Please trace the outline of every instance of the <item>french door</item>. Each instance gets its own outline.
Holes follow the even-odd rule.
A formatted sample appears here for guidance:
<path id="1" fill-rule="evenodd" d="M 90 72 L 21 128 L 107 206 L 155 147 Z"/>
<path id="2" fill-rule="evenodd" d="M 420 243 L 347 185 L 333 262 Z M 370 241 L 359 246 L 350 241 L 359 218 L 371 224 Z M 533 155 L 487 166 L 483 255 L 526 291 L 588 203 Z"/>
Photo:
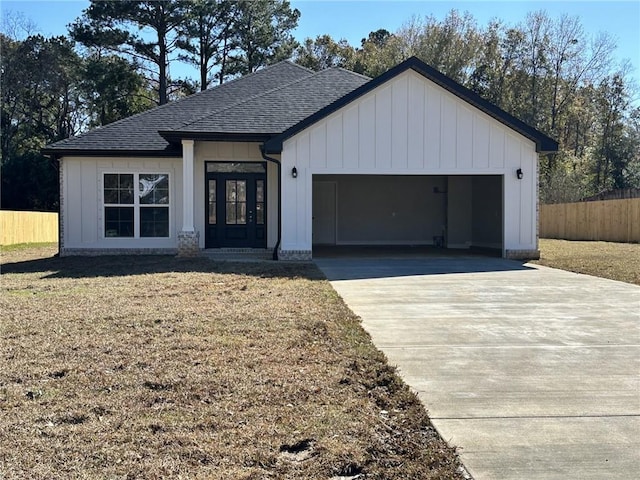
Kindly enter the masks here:
<path id="1" fill-rule="evenodd" d="M 240 163 L 210 162 L 207 164 L 206 181 L 206 223 L 205 244 L 206 248 L 266 248 L 266 165 L 262 163 L 252 163 L 244 162 Z"/>

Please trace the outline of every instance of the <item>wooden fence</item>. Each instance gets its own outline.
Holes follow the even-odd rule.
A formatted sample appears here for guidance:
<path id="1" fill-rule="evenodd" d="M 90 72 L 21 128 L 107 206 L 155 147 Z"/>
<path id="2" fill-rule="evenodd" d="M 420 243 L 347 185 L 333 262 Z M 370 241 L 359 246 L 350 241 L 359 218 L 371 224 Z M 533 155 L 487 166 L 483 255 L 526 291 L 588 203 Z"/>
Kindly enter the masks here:
<path id="1" fill-rule="evenodd" d="M 627 199 L 544 205 L 540 205 L 539 237 L 544 238 L 552 238 L 572 240 L 594 240 L 631 243 L 640 241 L 640 198 L 629 198 Z"/>
<path id="2" fill-rule="evenodd" d="M 40 212 L 4 211 L 0 211 L 0 245 L 8 245 L 22 243 L 58 242 L 58 213 Z"/>

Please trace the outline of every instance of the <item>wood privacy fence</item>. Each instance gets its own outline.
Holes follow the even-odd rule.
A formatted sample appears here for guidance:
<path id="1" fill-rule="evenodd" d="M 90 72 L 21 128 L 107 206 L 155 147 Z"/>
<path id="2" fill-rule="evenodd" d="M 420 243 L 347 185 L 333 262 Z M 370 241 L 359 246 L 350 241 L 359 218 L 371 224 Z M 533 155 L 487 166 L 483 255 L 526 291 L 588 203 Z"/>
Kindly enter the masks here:
<path id="1" fill-rule="evenodd" d="M 0 211 L 0 245 L 8 245 L 22 243 L 58 242 L 58 213 L 42 212 L 4 211 Z"/>
<path id="2" fill-rule="evenodd" d="M 545 205 L 540 206 L 539 237 L 544 238 L 552 238 L 572 240 L 594 240 L 632 243 L 633 242 L 640 242 L 640 198 L 630 198 L 626 199 Z"/>

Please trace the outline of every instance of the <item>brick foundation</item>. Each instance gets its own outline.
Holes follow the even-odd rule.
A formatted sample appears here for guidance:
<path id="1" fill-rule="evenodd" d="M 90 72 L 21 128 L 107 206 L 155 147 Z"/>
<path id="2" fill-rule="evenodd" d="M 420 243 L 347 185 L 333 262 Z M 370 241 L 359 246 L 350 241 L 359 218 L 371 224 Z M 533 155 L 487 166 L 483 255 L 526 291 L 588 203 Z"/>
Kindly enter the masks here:
<path id="1" fill-rule="evenodd" d="M 278 255 L 278 260 L 289 261 L 312 261 L 312 250 L 279 250 Z"/>
<path id="2" fill-rule="evenodd" d="M 66 257 L 71 256 L 97 256 L 120 255 L 175 255 L 178 251 L 174 248 L 60 248 L 60 256 Z"/>
<path id="3" fill-rule="evenodd" d="M 505 250 L 505 258 L 517 260 L 536 260 L 540 258 L 540 250 Z"/>
<path id="4" fill-rule="evenodd" d="M 178 233 L 178 257 L 194 257 L 200 255 L 199 240 L 199 232 L 192 232 L 182 231 Z"/>

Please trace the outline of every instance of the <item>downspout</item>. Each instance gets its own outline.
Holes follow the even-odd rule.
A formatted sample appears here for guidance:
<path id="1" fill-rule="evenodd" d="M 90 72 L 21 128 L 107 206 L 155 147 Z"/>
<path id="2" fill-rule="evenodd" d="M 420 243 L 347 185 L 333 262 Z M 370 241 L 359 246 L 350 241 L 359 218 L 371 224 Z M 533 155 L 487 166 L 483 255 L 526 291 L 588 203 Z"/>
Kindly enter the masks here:
<path id="1" fill-rule="evenodd" d="M 273 251 L 272 260 L 279 260 L 278 255 L 278 251 L 280 247 L 281 241 L 281 235 L 282 199 L 281 172 L 281 161 L 274 158 L 270 157 L 265 153 L 266 147 L 264 142 L 260 148 L 262 158 L 265 160 L 273 163 L 277 165 L 278 188 L 278 214 L 277 241 Z"/>

